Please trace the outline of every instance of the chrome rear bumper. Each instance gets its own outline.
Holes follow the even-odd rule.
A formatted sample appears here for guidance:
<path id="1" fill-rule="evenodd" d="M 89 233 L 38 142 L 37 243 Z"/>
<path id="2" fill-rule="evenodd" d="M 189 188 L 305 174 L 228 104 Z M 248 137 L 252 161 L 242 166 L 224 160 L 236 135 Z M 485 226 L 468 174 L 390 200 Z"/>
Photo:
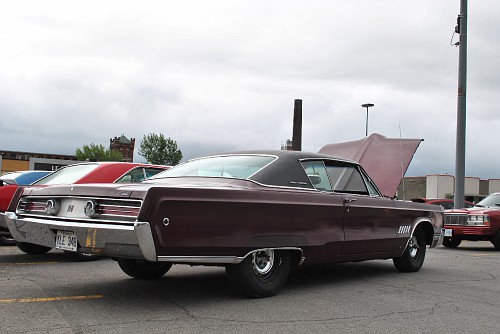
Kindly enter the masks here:
<path id="1" fill-rule="evenodd" d="M 19 242 L 25 242 L 44 246 L 54 248 L 56 238 L 57 230 L 72 231 L 77 237 L 79 246 L 77 251 L 85 253 L 114 257 L 122 257 L 142 259 L 150 261 L 158 261 L 150 225 L 148 222 L 136 222 L 132 225 L 119 224 L 93 223 L 86 223 L 80 222 L 76 224 L 70 221 L 64 221 L 44 219 L 29 217 L 19 217 L 14 213 L 8 211 L 5 215 L 6 224 L 15 240 Z"/>

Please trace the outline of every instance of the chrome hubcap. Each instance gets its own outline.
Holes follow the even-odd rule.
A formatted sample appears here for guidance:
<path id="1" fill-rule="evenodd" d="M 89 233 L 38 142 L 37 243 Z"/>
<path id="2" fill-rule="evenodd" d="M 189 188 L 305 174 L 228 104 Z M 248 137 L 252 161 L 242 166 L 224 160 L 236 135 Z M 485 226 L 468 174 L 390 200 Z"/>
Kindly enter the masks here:
<path id="1" fill-rule="evenodd" d="M 416 257 L 418 252 L 419 247 L 417 239 L 415 236 L 412 236 L 409 242 L 409 246 L 408 244 L 409 249 L 409 253 L 412 258 Z"/>
<path id="2" fill-rule="evenodd" d="M 266 249 L 264 250 L 260 250 L 252 254 L 252 266 L 255 273 L 260 276 L 265 275 L 269 273 L 273 267 L 274 259 L 274 251 L 270 249 Z"/>

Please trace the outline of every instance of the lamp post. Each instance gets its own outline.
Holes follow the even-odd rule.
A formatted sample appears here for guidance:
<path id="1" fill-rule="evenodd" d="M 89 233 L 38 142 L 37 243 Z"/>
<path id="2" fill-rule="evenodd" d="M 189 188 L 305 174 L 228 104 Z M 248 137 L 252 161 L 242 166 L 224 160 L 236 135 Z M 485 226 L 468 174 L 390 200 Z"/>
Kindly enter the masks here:
<path id="1" fill-rule="evenodd" d="M 366 131 L 365 136 L 369 135 L 368 134 L 368 110 L 369 108 L 374 106 L 375 105 L 371 103 L 368 103 L 360 105 L 364 108 L 366 108 Z"/>

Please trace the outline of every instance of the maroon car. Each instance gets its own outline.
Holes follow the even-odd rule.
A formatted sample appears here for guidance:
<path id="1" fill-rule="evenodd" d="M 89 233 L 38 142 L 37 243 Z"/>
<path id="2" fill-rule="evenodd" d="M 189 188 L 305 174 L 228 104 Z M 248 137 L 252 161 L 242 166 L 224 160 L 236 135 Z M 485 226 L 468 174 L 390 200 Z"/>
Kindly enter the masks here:
<path id="1" fill-rule="evenodd" d="M 494 245 L 495 249 L 500 250 L 500 193 L 493 193 L 476 204 L 476 206 L 471 208 L 450 210 L 445 210 L 445 232 L 443 242 L 443 246 L 451 248 L 455 248 L 459 246 L 462 240 L 477 241 L 489 241 Z"/>
<path id="2" fill-rule="evenodd" d="M 46 171 L 44 177 L 31 184 L 32 186 L 39 187 L 67 184 L 100 183 L 136 183 L 144 180 L 171 167 L 165 166 L 137 163 L 115 162 L 84 162 L 70 165 L 63 167 L 52 173 Z M 6 233 L 8 232 L 4 214 L 16 190 L 20 184 L 10 184 L 0 189 L 1 194 L 0 199 L 0 232 L 5 233 L 3 236 L 5 244 L 12 245 L 17 243 Z M 34 245 L 21 243 L 17 242 L 18 247 L 23 251 L 30 254 L 38 254 L 45 253 L 51 249 Z"/>
<path id="3" fill-rule="evenodd" d="M 400 201 L 384 196 L 359 164 L 323 154 L 287 151 L 249 151 L 198 158 L 161 173 L 140 184 L 120 185 L 77 185 L 40 188 L 27 188 L 18 192 L 7 214 L 7 224 L 16 241 L 76 252 L 105 255 L 115 258 L 124 273 L 137 278 L 159 278 L 174 264 L 207 265 L 225 266 L 230 285 L 244 294 L 255 297 L 264 297 L 276 294 L 285 285 L 291 266 L 391 258 L 397 269 L 404 272 L 418 272 L 424 261 L 427 245 L 434 247 L 442 241 L 443 210 L 440 206 Z"/>

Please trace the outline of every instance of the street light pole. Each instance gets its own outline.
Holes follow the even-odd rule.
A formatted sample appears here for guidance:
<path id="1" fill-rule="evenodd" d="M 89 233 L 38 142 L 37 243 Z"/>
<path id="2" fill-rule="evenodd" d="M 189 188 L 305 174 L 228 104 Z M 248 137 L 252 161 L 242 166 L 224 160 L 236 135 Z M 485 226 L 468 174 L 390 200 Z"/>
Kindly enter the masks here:
<path id="1" fill-rule="evenodd" d="M 368 136 L 368 110 L 369 108 L 374 106 L 375 105 L 371 103 L 368 103 L 360 105 L 364 108 L 366 108 L 366 129 L 365 136 Z"/>
<path id="2" fill-rule="evenodd" d="M 465 196 L 465 157 L 466 135 L 466 110 L 467 56 L 467 0 L 460 0 L 460 12 L 457 29 L 460 36 L 459 45 L 459 63 L 458 86 L 457 117 L 456 151 L 455 181 L 454 200 L 454 208 L 463 208 Z"/>

